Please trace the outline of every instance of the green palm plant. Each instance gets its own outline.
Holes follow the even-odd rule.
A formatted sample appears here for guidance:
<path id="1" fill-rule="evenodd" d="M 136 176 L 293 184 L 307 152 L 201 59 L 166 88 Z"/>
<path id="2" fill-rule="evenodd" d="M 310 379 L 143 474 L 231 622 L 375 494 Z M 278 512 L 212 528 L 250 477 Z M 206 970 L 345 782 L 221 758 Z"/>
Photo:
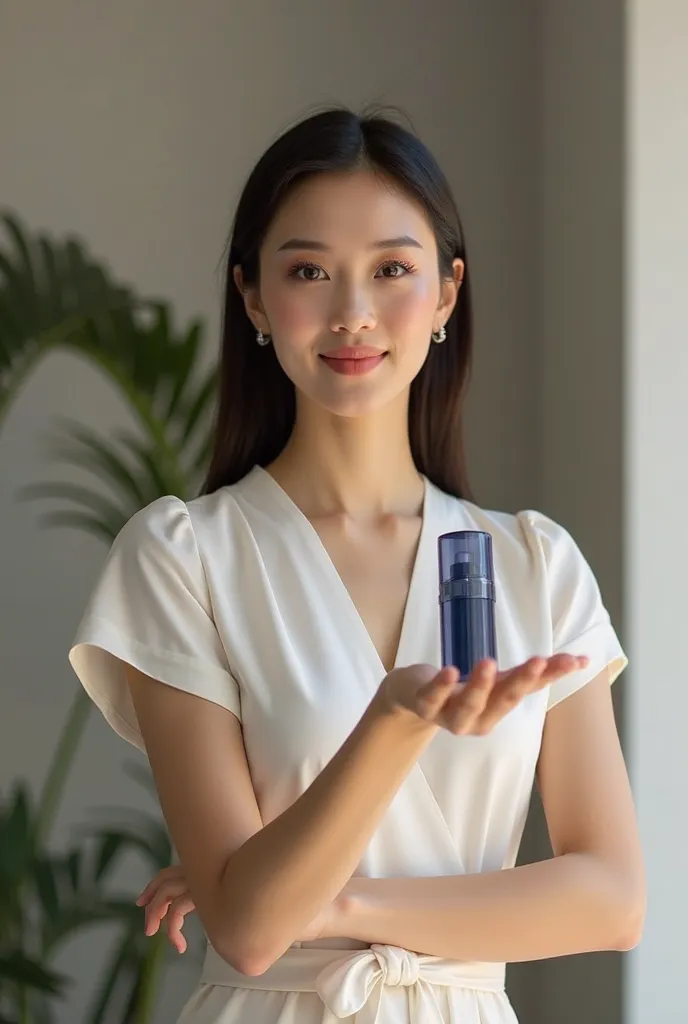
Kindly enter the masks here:
<path id="1" fill-rule="evenodd" d="M 42 233 L 31 233 L 13 213 L 0 216 L 6 244 L 0 243 L 0 428 L 21 388 L 45 356 L 56 350 L 68 351 L 85 360 L 117 388 L 131 412 L 132 427 L 107 435 L 66 419 L 50 442 L 51 464 L 77 467 L 85 476 L 82 483 L 58 479 L 23 488 L 24 499 L 58 502 L 39 517 L 43 525 L 86 530 L 110 544 L 129 517 L 160 495 L 173 494 L 185 500 L 195 494 L 209 454 L 209 409 L 215 393 L 215 372 L 202 369 L 203 325 L 197 320 L 179 329 L 168 303 L 141 298 L 130 285 L 123 284 L 77 239 L 55 240 Z M 118 898 L 107 891 L 110 869 L 126 849 L 138 849 L 153 873 L 170 862 L 169 841 L 161 821 L 153 819 L 101 824 L 63 858 L 48 853 L 48 839 L 91 706 L 88 697 L 79 689 L 73 702 L 44 785 L 35 805 L 21 784 L 3 801 L 0 817 L 0 903 L 9 909 L 0 916 L 0 1014 L 12 1012 L 21 1024 L 33 1024 L 48 1018 L 50 1002 L 65 986 L 50 966 L 55 951 L 71 932 L 107 918 L 120 921 L 122 938 L 91 1011 L 91 1024 L 101 1024 L 116 993 L 128 985 L 124 1020 L 142 1024 L 149 1020 L 163 954 L 163 940 L 142 937 L 141 912 L 129 899 Z"/>
<path id="2" fill-rule="evenodd" d="M 139 851 L 149 872 L 154 875 L 171 861 L 171 845 L 163 824 L 151 814 L 123 809 L 100 817 L 100 821 L 86 823 L 77 831 L 81 836 L 64 853 L 53 853 L 39 840 L 39 814 L 25 785 L 16 782 L 8 799 L 0 809 L 0 950 L 0 1020 L 13 1024 L 51 1021 L 54 998 L 64 996 L 70 980 L 54 971 L 52 964 L 64 943 L 88 927 L 108 921 L 118 925 L 118 942 L 93 996 L 87 1016 L 88 1024 L 102 1024 L 114 1006 L 122 1007 L 124 1021 L 140 1022 L 149 1021 L 166 952 L 163 934 L 148 941 L 142 931 L 141 914 L 130 896 L 111 889 L 111 876 L 123 856 L 133 849 Z"/>

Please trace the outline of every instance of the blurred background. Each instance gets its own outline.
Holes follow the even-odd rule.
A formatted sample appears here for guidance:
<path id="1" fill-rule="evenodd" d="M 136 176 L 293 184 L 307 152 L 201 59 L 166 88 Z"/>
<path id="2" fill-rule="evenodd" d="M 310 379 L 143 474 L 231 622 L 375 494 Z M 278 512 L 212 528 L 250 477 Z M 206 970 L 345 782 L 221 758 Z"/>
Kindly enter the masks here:
<path id="1" fill-rule="evenodd" d="M 142 935 L 142 917 L 132 900 L 171 853 L 143 763 L 82 700 L 67 661 L 67 650 L 111 538 L 125 519 L 159 493 L 193 494 L 203 464 L 219 322 L 223 254 L 240 185 L 261 153 L 288 125 L 327 103 L 399 105 L 444 167 L 456 194 L 466 229 L 477 308 L 476 362 L 468 412 L 469 467 L 477 501 L 495 509 L 539 508 L 569 527 L 592 564 L 632 664 L 615 688 L 615 702 L 639 811 L 649 878 L 649 911 L 643 943 L 629 955 L 605 953 L 510 967 L 507 986 L 523 1024 L 677 1024 L 688 1020 L 682 985 L 688 964 L 686 859 L 687 695 L 679 654 L 688 570 L 687 502 L 688 364 L 685 300 L 688 277 L 688 60 L 688 6 L 681 0 L 428 0 L 424 6 L 407 0 L 292 0 L 84 3 L 77 0 L 1 0 L 0 16 L 0 862 L 0 1019 L 24 1024 L 146 1024 L 174 1020 L 200 970 L 201 938 L 190 924 L 191 948 L 184 958 Z M 521 860 L 548 856 L 546 830 L 535 798 Z"/>

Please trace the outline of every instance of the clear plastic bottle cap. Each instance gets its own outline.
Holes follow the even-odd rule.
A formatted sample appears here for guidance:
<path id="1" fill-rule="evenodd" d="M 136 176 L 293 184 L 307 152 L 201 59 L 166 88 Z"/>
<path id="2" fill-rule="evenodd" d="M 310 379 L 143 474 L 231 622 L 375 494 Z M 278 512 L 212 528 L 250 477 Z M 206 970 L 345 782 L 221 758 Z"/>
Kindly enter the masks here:
<path id="1" fill-rule="evenodd" d="M 440 582 L 445 583 L 453 579 L 486 579 L 494 582 L 494 572 L 491 534 L 486 532 L 465 530 L 444 534 L 438 538 Z"/>

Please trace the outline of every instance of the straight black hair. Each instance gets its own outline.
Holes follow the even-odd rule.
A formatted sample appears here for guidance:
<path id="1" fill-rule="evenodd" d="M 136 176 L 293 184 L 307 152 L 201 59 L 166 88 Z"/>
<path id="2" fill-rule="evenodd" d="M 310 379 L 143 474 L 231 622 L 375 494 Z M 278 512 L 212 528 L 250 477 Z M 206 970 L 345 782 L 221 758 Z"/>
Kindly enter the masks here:
<path id="1" fill-rule="evenodd" d="M 241 480 L 256 464 L 265 467 L 283 451 L 294 427 L 296 406 L 295 387 L 278 362 L 273 346 L 260 347 L 233 276 L 233 267 L 241 266 L 245 285 L 258 282 L 260 247 L 272 221 L 291 189 L 311 175 L 368 168 L 392 181 L 423 207 L 434 231 L 439 255 L 439 274 L 452 277 L 452 261 L 458 256 L 466 265 L 458 301 L 446 326 L 447 337 L 443 344 L 432 344 L 426 360 L 410 387 L 408 426 L 412 454 L 417 470 L 445 492 L 470 500 L 464 449 L 463 402 L 471 365 L 473 324 L 470 282 L 462 226 L 449 184 L 432 155 L 416 135 L 391 119 L 375 114 L 357 114 L 345 108 L 331 108 L 307 118 L 288 130 L 268 148 L 249 176 L 237 205 L 227 259 L 218 406 L 212 455 L 203 494 Z"/>

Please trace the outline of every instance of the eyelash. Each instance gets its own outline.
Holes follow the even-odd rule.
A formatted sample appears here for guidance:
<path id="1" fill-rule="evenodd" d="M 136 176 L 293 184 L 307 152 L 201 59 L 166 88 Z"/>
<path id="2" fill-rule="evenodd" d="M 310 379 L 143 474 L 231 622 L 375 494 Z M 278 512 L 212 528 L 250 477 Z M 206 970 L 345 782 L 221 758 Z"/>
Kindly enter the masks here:
<path id="1" fill-rule="evenodd" d="M 414 273 L 416 269 L 413 264 L 407 261 L 398 259 L 394 259 L 385 262 L 378 267 L 378 272 L 382 269 L 388 266 L 400 266 L 409 274 Z M 299 271 L 305 268 L 314 268 L 319 271 L 323 269 L 316 264 L 308 261 L 298 261 L 289 271 L 287 276 L 296 278 Z M 318 283 L 318 280 L 298 278 L 306 283 Z M 397 280 L 407 275 L 403 274 L 387 278 L 389 280 Z"/>

